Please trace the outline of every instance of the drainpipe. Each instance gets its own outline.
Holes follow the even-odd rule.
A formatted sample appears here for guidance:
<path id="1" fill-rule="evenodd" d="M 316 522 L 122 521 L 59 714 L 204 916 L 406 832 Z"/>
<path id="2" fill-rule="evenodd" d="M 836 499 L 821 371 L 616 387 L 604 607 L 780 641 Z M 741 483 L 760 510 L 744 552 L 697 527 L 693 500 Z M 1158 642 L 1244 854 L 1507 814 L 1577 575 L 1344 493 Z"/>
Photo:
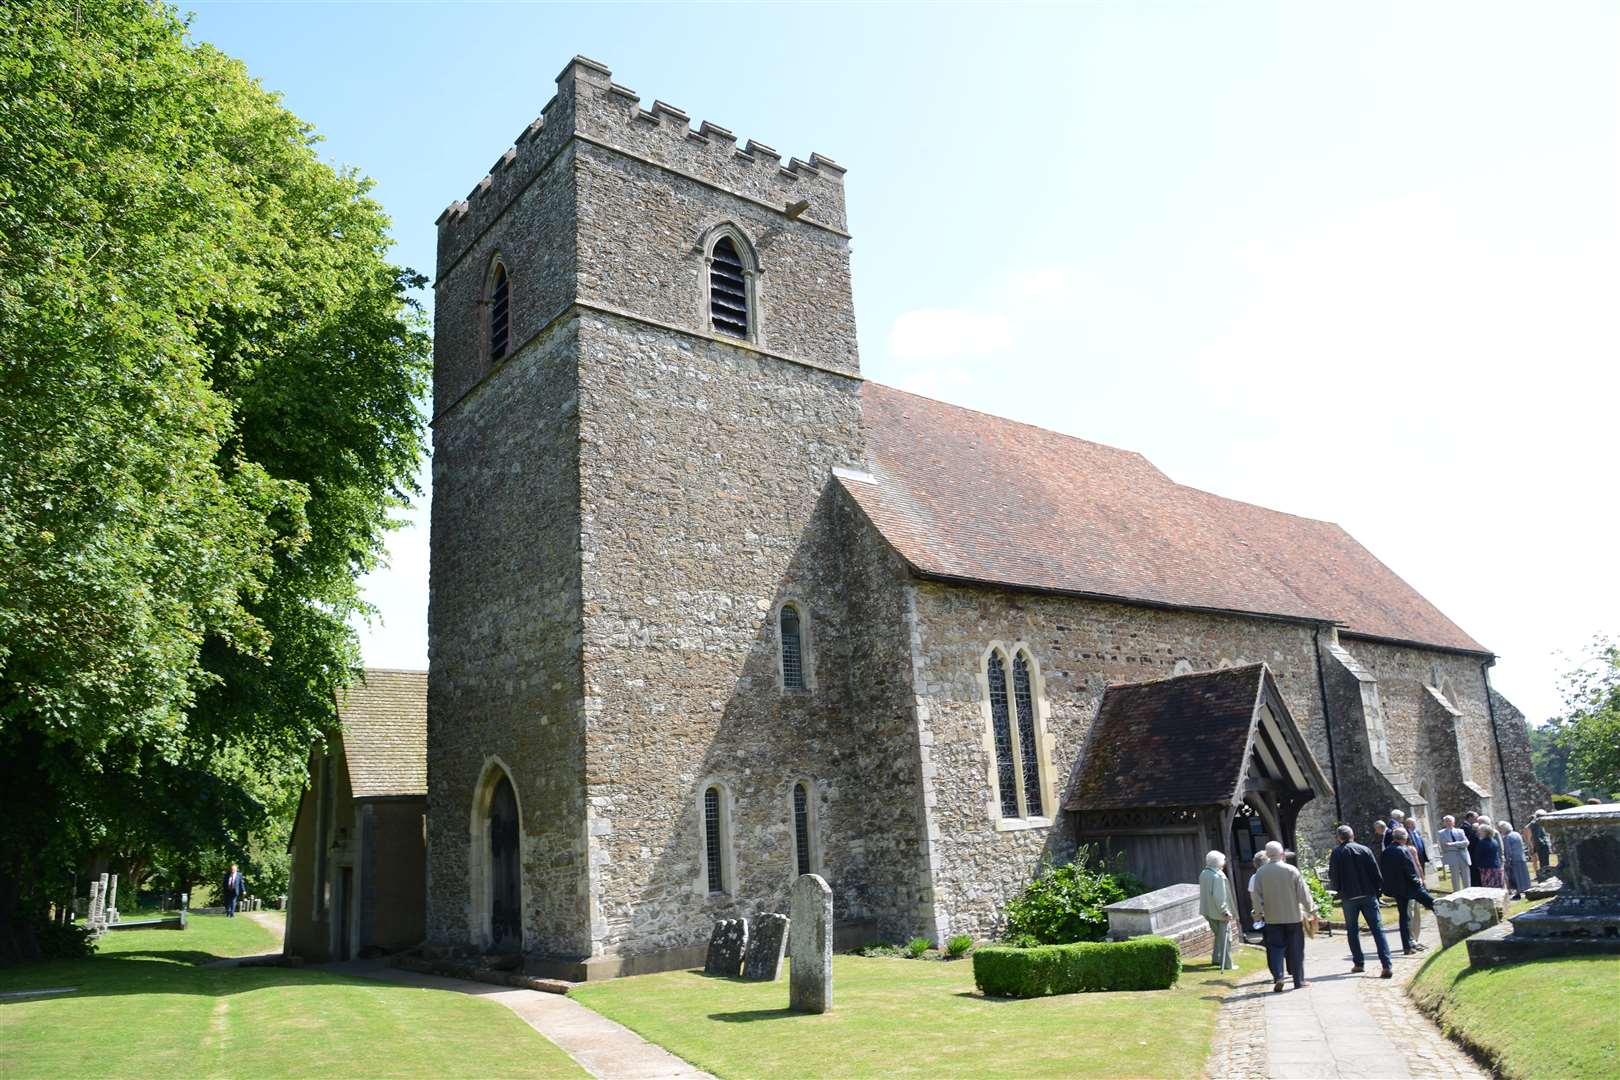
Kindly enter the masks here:
<path id="1" fill-rule="evenodd" d="M 1315 632 L 1315 666 L 1322 704 L 1324 723 L 1326 731 L 1331 780 L 1334 790 L 1336 820 L 1340 823 L 1344 822 L 1340 793 L 1340 786 L 1337 776 L 1333 742 L 1331 718 L 1328 709 L 1328 701 L 1321 655 L 1321 636 L 1322 628 L 1319 624 Z"/>
<path id="2" fill-rule="evenodd" d="M 1499 767 L 1502 775 L 1504 796 L 1508 820 L 1515 821 L 1511 799 L 1511 786 L 1507 772 L 1505 758 L 1503 757 L 1488 674 L 1489 668 L 1493 661 L 1487 660 L 1481 664 L 1482 680 L 1484 684 L 1489 721 Z"/>

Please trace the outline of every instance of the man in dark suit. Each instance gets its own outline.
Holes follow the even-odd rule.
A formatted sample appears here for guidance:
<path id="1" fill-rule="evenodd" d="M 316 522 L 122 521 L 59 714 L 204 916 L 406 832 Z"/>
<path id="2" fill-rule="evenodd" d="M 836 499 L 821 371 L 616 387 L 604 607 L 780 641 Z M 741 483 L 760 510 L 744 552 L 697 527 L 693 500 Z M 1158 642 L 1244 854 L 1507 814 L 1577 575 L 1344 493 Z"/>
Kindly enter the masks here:
<path id="1" fill-rule="evenodd" d="M 1414 951 L 1410 927 L 1409 902 L 1415 900 L 1432 912 L 1434 903 L 1418 873 L 1416 865 L 1406 846 L 1408 838 L 1405 828 L 1394 829 L 1395 842 L 1379 856 L 1383 892 L 1392 898 L 1398 911 L 1399 929 L 1404 954 L 1411 955 Z"/>
<path id="2" fill-rule="evenodd" d="M 222 892 L 227 917 L 234 917 L 239 899 L 245 892 L 245 883 L 237 864 L 233 863 L 222 884 Z"/>
<path id="3" fill-rule="evenodd" d="M 1469 878 L 1471 887 L 1477 887 L 1481 885 L 1479 855 L 1479 846 L 1480 840 L 1477 828 L 1480 816 L 1475 811 L 1470 811 L 1465 814 L 1465 821 L 1463 828 L 1467 836 L 1470 861 Z"/>
<path id="4" fill-rule="evenodd" d="M 1381 967 L 1381 978 L 1392 978 L 1391 958 L 1379 914 L 1378 899 L 1382 886 L 1382 878 L 1377 857 L 1365 846 L 1355 842 L 1353 829 L 1342 824 L 1336 831 L 1337 845 L 1331 855 L 1329 866 L 1330 880 L 1343 908 L 1353 965 L 1352 973 L 1364 972 L 1364 957 L 1360 940 L 1360 920 L 1364 918 L 1371 933 Z"/>

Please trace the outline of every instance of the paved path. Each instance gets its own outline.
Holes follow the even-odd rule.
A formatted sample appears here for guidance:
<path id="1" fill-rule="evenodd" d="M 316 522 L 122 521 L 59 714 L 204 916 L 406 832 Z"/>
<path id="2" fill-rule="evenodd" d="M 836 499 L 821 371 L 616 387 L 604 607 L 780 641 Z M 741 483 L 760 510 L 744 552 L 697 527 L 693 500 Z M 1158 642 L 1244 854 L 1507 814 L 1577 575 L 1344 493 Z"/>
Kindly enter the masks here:
<path id="1" fill-rule="evenodd" d="M 565 1052 L 594 1077 L 616 1080 L 652 1080 L 671 1077 L 686 1080 L 714 1080 L 711 1076 L 619 1024 L 565 996 L 524 989 L 510 989 L 471 981 L 412 972 L 386 966 L 381 961 L 360 961 L 323 967 L 327 969 L 391 982 L 469 994 L 504 1005 Z"/>
<path id="2" fill-rule="evenodd" d="M 1366 974 L 1351 975 L 1347 936 L 1339 931 L 1307 941 L 1306 958 L 1307 988 L 1274 995 L 1262 948 L 1246 948 L 1241 951 L 1244 972 L 1222 1008 L 1207 1075 L 1218 1080 L 1353 1078 L 1391 1080 L 1399 1078 L 1460 1077 L 1483 1079 L 1488 1075 L 1460 1048 L 1446 1039 L 1429 1019 L 1413 1008 L 1403 989 L 1428 953 L 1405 956 L 1395 947 L 1393 980 L 1379 979 L 1377 958 L 1365 933 L 1361 940 L 1368 953 Z M 1432 921 L 1427 923 L 1429 945 L 1437 947 Z"/>

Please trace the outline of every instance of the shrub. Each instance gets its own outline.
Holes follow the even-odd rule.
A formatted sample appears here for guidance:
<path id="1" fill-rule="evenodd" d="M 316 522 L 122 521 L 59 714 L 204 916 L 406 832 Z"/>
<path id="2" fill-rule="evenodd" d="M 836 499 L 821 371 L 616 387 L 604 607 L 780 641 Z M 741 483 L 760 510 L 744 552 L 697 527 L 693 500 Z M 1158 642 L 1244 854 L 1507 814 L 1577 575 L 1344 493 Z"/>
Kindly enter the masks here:
<path id="1" fill-rule="evenodd" d="M 932 943 L 925 937 L 918 936 L 909 940 L 905 948 L 906 953 L 913 959 L 920 958 L 932 947 Z"/>
<path id="2" fill-rule="evenodd" d="M 945 946 L 947 955 L 953 958 L 962 957 L 971 947 L 974 941 L 970 935 L 960 934 L 952 936 L 948 939 Z"/>
<path id="3" fill-rule="evenodd" d="M 64 960 L 86 958 L 96 950 L 89 930 L 81 924 L 62 925 L 54 923 L 46 923 L 37 928 L 37 941 L 42 959 Z"/>
<path id="4" fill-rule="evenodd" d="M 1026 933 L 1020 933 L 1002 941 L 1001 946 L 1018 949 L 1026 949 L 1038 947 L 1042 944 L 1034 935 Z"/>
<path id="5" fill-rule="evenodd" d="M 1031 935 L 1044 944 L 1055 944 L 1103 940 L 1109 927 L 1104 906 L 1146 892 L 1146 886 L 1133 875 L 1121 870 L 1112 870 L 1097 862 L 1093 848 L 1082 845 L 1071 863 L 1047 867 L 1006 908 L 1008 936 Z"/>
<path id="6" fill-rule="evenodd" d="M 853 954 L 866 957 L 885 958 L 899 957 L 905 955 L 899 947 L 880 942 L 873 942 L 859 946 L 853 950 Z"/>
<path id="7" fill-rule="evenodd" d="M 1583 805 L 1583 800 L 1576 796 L 1560 793 L 1552 795 L 1552 804 L 1555 810 L 1579 806 Z"/>
<path id="8" fill-rule="evenodd" d="M 980 991 L 989 996 L 1025 998 L 1077 992 L 1158 990 L 1172 987 L 1180 977 L 1181 961 L 1178 947 L 1166 937 L 1146 936 L 1119 942 L 1085 942 L 1020 949 L 997 946 L 981 948 L 973 954 L 974 980 Z"/>

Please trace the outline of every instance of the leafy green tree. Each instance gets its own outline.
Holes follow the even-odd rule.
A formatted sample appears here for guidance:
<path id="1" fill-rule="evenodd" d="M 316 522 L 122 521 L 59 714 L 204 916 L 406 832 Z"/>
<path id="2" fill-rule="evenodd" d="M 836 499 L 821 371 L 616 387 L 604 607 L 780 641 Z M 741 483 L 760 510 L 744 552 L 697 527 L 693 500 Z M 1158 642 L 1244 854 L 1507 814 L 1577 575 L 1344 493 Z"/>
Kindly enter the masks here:
<path id="1" fill-rule="evenodd" d="M 159 861 L 201 874 L 209 851 L 241 856 L 301 783 L 303 757 L 333 719 L 333 693 L 359 663 L 349 619 L 365 610 L 356 579 L 377 563 L 393 512 L 409 498 L 421 447 L 429 343 L 409 294 L 423 279 L 386 261 L 388 223 L 361 176 L 322 163 L 311 130 L 219 51 L 190 43 L 171 8 L 143 0 L 46 0 L 11 9 L 0 25 L 0 771 L 0 958 L 30 954 L 50 900 L 61 900 L 69 871 L 93 856 Z"/>
<path id="2" fill-rule="evenodd" d="M 1608 639 L 1599 636 L 1592 642 L 1589 659 L 1568 673 L 1563 680 L 1564 713 L 1554 721 L 1559 745 L 1567 754 L 1569 786 L 1608 795 L 1620 792 L 1620 647 Z"/>
<path id="3" fill-rule="evenodd" d="M 1552 791 L 1559 792 L 1567 790 L 1570 785 L 1568 779 L 1568 748 L 1563 744 L 1561 718 L 1554 718 L 1542 726 L 1528 725 L 1533 767 L 1536 777 Z"/>

